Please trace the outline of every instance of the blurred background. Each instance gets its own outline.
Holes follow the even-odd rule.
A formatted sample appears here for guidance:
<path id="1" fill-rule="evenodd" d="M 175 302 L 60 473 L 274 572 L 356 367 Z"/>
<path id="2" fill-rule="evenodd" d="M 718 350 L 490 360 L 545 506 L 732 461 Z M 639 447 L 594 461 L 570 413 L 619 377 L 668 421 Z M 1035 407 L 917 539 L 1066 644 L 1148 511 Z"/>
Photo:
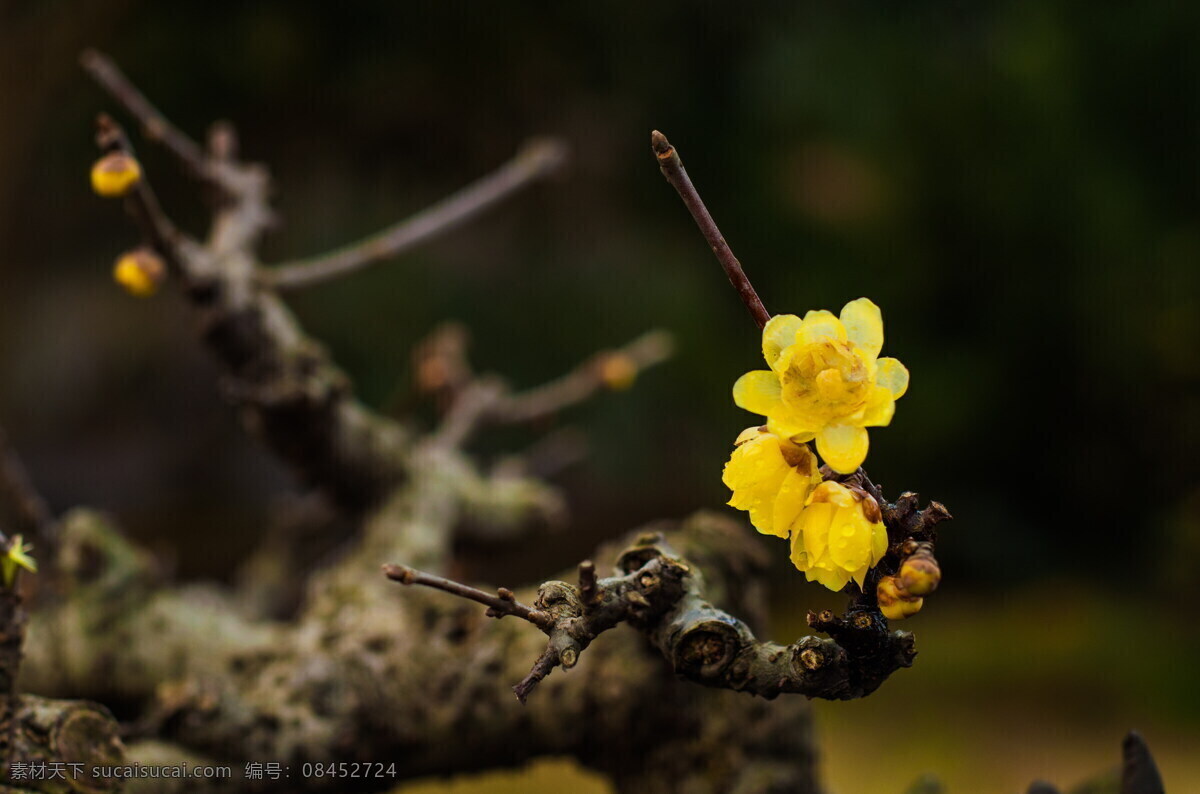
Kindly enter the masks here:
<path id="1" fill-rule="evenodd" d="M 94 114 L 117 109 L 77 68 L 78 50 L 91 45 L 110 53 L 170 119 L 197 137 L 217 118 L 236 122 L 246 157 L 270 164 L 284 224 L 265 243 L 268 262 L 321 252 L 394 222 L 498 166 L 531 134 L 562 135 L 575 150 L 570 172 L 507 203 L 465 229 L 349 279 L 305 291 L 290 301 L 308 329 L 328 344 L 371 406 L 400 413 L 412 409 L 410 347 L 440 322 L 458 319 L 472 330 L 474 364 L 529 387 L 654 325 L 677 335 L 678 357 L 643 376 L 631 392 L 604 396 L 562 418 L 591 437 L 591 457 L 563 478 L 574 518 L 535 553 L 502 554 L 474 575 L 507 583 L 541 577 L 576 561 L 599 541 L 654 519 L 725 507 L 720 471 L 737 433 L 757 419 L 733 406 L 729 387 L 742 372 L 761 367 L 758 332 L 649 153 L 650 129 L 668 134 L 771 312 L 801 313 L 868 295 L 884 309 L 886 354 L 901 358 L 913 375 L 891 427 L 873 432 L 869 471 L 891 496 L 910 489 L 947 504 L 957 519 L 942 531 L 943 588 L 906 627 L 917 633 L 920 659 L 864 702 L 816 704 L 827 782 L 838 793 L 897 791 L 926 771 L 960 792 L 1014 792 L 1040 776 L 1066 786 L 1116 763 L 1124 731 L 1139 728 L 1157 753 L 1171 792 L 1200 786 L 1200 635 L 1194 625 L 1200 601 L 1200 266 L 1200 47 L 1200 5 L 1159 1 L 1114 8 L 1054 0 L 959 3 L 646 3 L 264 2 L 0 1 L 0 269 L 6 294 L 0 314 L 0 418 L 56 509 L 86 503 L 114 511 L 134 533 L 172 557 L 184 577 L 228 577 L 276 503 L 295 490 L 289 474 L 242 434 L 176 295 L 135 301 L 111 283 L 112 258 L 138 241 L 117 207 L 89 193 Z M 198 232 L 206 215 L 195 188 L 162 152 L 142 143 L 139 152 L 168 212 Z M 775 573 L 779 640 L 802 632 L 804 610 L 833 602 L 792 570 L 780 545 Z M 555 791 L 575 772 L 551 761 L 520 777 L 489 777 L 496 790 Z M 481 455 L 510 451 L 537 439 L 535 432 L 481 438 Z M 477 778 L 419 790 L 484 790 Z M 606 790 L 582 776 L 578 790 Z"/>

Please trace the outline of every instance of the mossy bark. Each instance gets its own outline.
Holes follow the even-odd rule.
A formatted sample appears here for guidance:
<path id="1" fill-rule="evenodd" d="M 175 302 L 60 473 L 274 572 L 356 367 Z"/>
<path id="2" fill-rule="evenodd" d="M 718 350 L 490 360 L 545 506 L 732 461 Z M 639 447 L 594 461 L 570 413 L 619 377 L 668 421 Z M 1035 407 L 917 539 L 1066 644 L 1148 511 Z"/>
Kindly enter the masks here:
<path id="1" fill-rule="evenodd" d="M 813 755 L 807 702 L 792 697 L 768 702 L 735 692 L 705 690 L 677 679 L 660 653 L 638 632 L 622 627 L 598 639 L 570 672 L 555 671 L 522 706 L 509 690 L 543 649 L 544 635 L 523 621 L 488 619 L 479 607 L 436 592 L 398 588 L 379 572 L 378 561 L 403 550 L 400 538 L 420 537 L 419 527 L 454 520 L 453 501 L 429 487 L 411 488 L 366 523 L 360 548 L 309 581 L 307 604 L 293 623 L 263 620 L 241 614 L 231 594 L 213 587 L 158 588 L 151 563 L 96 513 L 76 512 L 64 520 L 60 557 L 69 596 L 41 613 L 30 628 L 23 687 L 124 704 L 141 716 L 143 731 L 223 763 L 279 762 L 292 767 L 292 777 L 275 785 L 281 790 L 382 790 L 396 781 L 300 778 L 302 763 L 360 761 L 395 763 L 400 778 L 513 766 L 541 755 L 568 755 L 610 776 L 620 790 L 646 792 L 814 792 Z M 745 615 L 761 615 L 764 607 L 749 583 L 759 574 L 755 544 L 734 525 L 701 517 L 671 531 L 671 540 L 701 560 L 712 597 Z M 615 546 L 597 556 L 602 571 L 612 568 Z"/>

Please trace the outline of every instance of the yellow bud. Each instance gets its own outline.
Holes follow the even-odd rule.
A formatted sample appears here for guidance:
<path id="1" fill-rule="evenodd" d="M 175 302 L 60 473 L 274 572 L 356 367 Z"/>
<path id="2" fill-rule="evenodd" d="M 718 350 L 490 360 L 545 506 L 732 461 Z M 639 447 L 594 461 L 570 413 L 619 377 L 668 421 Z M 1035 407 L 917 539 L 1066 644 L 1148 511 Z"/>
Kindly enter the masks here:
<path id="1" fill-rule="evenodd" d="M 607 388 L 617 391 L 629 389 L 635 381 L 638 373 L 638 368 L 636 364 L 628 355 L 621 353 L 609 353 L 602 358 L 599 368 L 601 380 Z"/>
<path id="2" fill-rule="evenodd" d="M 166 275 L 166 269 L 162 259 L 148 249 L 141 248 L 124 254 L 117 261 L 113 270 L 113 279 L 124 288 L 127 293 L 136 297 L 149 297 L 155 294 Z"/>
<path id="3" fill-rule="evenodd" d="M 113 152 L 104 156 L 96 162 L 91 171 L 91 182 L 94 192 L 103 197 L 120 197 L 125 195 L 137 184 L 141 177 L 141 169 L 136 159 L 123 152 Z"/>
<path id="4" fill-rule="evenodd" d="M 888 607 L 881 607 L 882 614 L 890 620 L 901 620 L 912 616 L 918 613 L 921 609 L 923 605 L 923 598 L 917 598 L 913 600 L 899 600 Z"/>
<path id="5" fill-rule="evenodd" d="M 900 569 L 899 576 L 901 585 L 906 592 L 914 596 L 925 596 L 936 590 L 940 581 L 941 573 L 937 562 L 930 553 L 918 553 L 905 560 Z"/>
<path id="6" fill-rule="evenodd" d="M 915 597 L 904 591 L 896 576 L 887 576 L 880 579 L 876 590 L 878 604 L 883 615 L 890 620 L 900 620 L 911 616 L 920 611 L 923 605 L 923 598 Z"/>

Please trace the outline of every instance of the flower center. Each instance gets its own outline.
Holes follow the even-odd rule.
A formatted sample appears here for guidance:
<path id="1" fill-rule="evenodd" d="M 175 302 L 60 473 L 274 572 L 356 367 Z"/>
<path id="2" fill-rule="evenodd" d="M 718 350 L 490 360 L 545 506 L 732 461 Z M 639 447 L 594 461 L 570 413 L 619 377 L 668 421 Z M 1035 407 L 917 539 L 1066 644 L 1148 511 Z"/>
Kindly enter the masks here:
<path id="1" fill-rule="evenodd" d="M 870 389 L 867 366 L 848 343 L 837 340 L 823 340 L 794 350 L 786 368 L 781 374 L 782 400 L 789 408 L 820 419 L 829 420 L 853 414 L 865 405 Z"/>

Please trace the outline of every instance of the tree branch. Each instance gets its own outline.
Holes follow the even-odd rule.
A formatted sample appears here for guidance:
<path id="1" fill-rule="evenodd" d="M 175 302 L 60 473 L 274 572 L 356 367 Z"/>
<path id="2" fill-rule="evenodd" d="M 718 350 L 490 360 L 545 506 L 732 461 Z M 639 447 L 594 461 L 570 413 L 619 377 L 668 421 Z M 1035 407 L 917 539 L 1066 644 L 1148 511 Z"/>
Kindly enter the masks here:
<path id="1" fill-rule="evenodd" d="M 225 368 L 224 393 L 241 408 L 244 424 L 284 460 L 295 467 L 307 484 L 327 490 L 341 507 L 357 510 L 381 498 L 404 477 L 409 433 L 401 425 L 370 410 L 354 399 L 347 376 L 339 370 L 319 344 L 308 338 L 277 295 L 257 284 L 257 241 L 272 216 L 266 202 L 268 183 L 264 169 L 234 161 L 231 139 L 216 146 L 201 171 L 219 175 L 227 199 L 215 209 L 211 233 L 204 245 L 177 230 L 160 208 L 145 172 L 125 201 L 127 211 L 140 226 L 149 244 L 162 256 L 183 283 L 185 294 L 198 315 L 201 337 Z M 179 139 L 143 99 L 107 59 L 94 53 L 84 56 L 85 68 L 165 140 L 174 141 L 183 156 L 206 158 L 204 150 L 179 145 Z M 96 141 L 103 152 L 133 152 L 123 131 L 110 117 L 100 116 Z"/>
<path id="2" fill-rule="evenodd" d="M 278 758 L 286 763 L 395 760 L 397 777 L 348 781 L 327 777 L 260 782 L 264 791 L 384 791 L 403 779 L 517 765 L 539 755 L 570 755 L 612 778 L 618 791 L 663 794 L 704 784 L 706 791 L 815 794 L 808 706 L 802 698 L 773 703 L 674 682 L 657 653 L 635 632 L 617 632 L 578 656 L 569 674 L 541 682 L 542 693 L 522 708 L 495 678 L 519 679 L 528 669 L 520 661 L 553 652 L 556 665 L 569 660 L 568 646 L 554 647 L 516 621 L 487 621 L 478 611 L 419 587 L 399 598 L 384 575 L 364 575 L 381 546 L 372 541 L 308 580 L 309 601 L 292 622 L 253 621 L 240 614 L 218 587 L 156 588 L 145 556 L 92 513 L 66 516 L 58 564 L 76 597 L 49 606 L 31 628 L 27 685 L 141 705 L 140 731 L 222 764 Z M 713 606 L 745 614 L 761 610 L 761 588 L 744 587 L 743 577 L 759 575 L 757 542 L 735 523 L 699 517 L 668 531 L 669 539 L 703 574 Z M 445 523 L 454 518 L 413 509 L 408 521 Z M 404 526 L 378 527 L 379 544 L 394 542 Z M 558 630 L 571 606 L 548 602 Z M 615 549 L 608 547 L 594 557 L 606 569 L 613 564 Z M 570 596 L 573 586 L 561 584 L 538 597 Z M 430 489 L 413 486 L 409 497 L 422 500 Z M 530 603 L 533 594 L 519 593 L 511 603 Z M 162 794 L 177 791 L 164 781 Z"/>
<path id="3" fill-rule="evenodd" d="M 487 613 L 489 617 L 501 617 L 511 615 L 525 620 L 540 628 L 548 628 L 554 624 L 549 616 L 517 601 L 512 591 L 506 588 L 499 588 L 496 595 L 438 576 L 397 564 L 384 564 L 383 569 L 386 577 L 405 585 L 421 585 L 439 590 L 480 603 L 488 607 Z"/>
<path id="4" fill-rule="evenodd" d="M 565 376 L 524 392 L 506 395 L 494 404 L 487 413 L 487 420 L 502 424 L 527 423 L 551 415 L 587 399 L 601 389 L 612 384 L 606 367 L 616 361 L 618 366 L 630 365 L 630 376 L 667 360 L 673 352 L 673 340 L 667 332 L 656 330 L 644 334 L 618 350 L 599 353 L 582 363 Z"/>
<path id="5" fill-rule="evenodd" d="M 409 218 L 355 243 L 318 257 L 285 263 L 266 272 L 263 277 L 270 286 L 285 290 L 311 286 L 356 272 L 376 262 L 394 257 L 469 221 L 528 186 L 557 172 L 567 160 L 567 147 L 562 141 L 550 138 L 538 138 L 527 142 L 512 159 L 496 171 Z"/>
<path id="6" fill-rule="evenodd" d="M 829 638 L 806 636 L 788 646 L 757 640 L 748 623 L 713 605 L 699 567 L 666 544 L 660 534 L 642 537 L 618 556 L 615 576 L 596 581 L 594 566 L 587 560 L 579 566 L 579 586 L 552 580 L 541 585 L 532 610 L 551 619 L 532 620 L 550 639 L 530 673 L 514 689 L 521 702 L 554 667 L 572 668 L 597 635 L 626 622 L 648 637 L 681 677 L 705 686 L 749 692 L 769 699 L 785 692 L 829 699 L 853 699 L 871 694 L 894 670 L 911 665 L 916 653 L 911 633 L 888 631 L 888 622 L 878 609 L 873 585 L 860 592 L 854 584 L 847 587 L 852 602 L 844 615 L 809 613 L 808 625 L 828 634 Z M 921 542 L 932 548 L 932 528 L 949 516 L 936 502 L 924 511 L 915 511 L 915 497 L 885 511 L 890 535 L 911 531 L 898 545 Z M 495 608 L 496 598 L 473 588 L 402 567 L 391 567 L 387 576 L 407 584 L 421 584 L 489 605 L 488 616 L 497 617 L 513 612 Z M 901 551 L 893 551 L 872 570 L 875 578 L 896 572 L 903 560 Z"/>
<path id="7" fill-rule="evenodd" d="M 746 275 L 739 261 L 734 255 L 689 177 L 676 150 L 662 133 L 656 130 L 652 134 L 652 146 L 664 176 L 679 194 L 723 268 L 727 276 L 759 327 L 765 326 L 770 316 Z"/>
<path id="8" fill-rule="evenodd" d="M 87 49 L 80 55 L 80 63 L 90 76 L 138 121 L 145 137 L 160 144 L 169 151 L 197 177 L 223 188 L 220 169 L 213 168 L 213 163 L 201 146 L 172 124 L 161 114 L 124 74 L 111 58 L 93 49 Z"/>
<path id="9" fill-rule="evenodd" d="M 533 422 L 584 401 L 604 388 L 623 388 L 629 385 L 639 372 L 667 360 L 672 353 L 674 343 L 667 332 L 656 330 L 644 334 L 618 350 L 597 353 L 563 376 L 531 390 L 513 394 L 497 376 L 476 377 L 458 386 L 440 427 L 428 442 L 448 449 L 461 447 L 478 428 L 486 424 L 512 424 Z M 463 373 L 470 373 L 463 357 L 461 367 Z"/>

